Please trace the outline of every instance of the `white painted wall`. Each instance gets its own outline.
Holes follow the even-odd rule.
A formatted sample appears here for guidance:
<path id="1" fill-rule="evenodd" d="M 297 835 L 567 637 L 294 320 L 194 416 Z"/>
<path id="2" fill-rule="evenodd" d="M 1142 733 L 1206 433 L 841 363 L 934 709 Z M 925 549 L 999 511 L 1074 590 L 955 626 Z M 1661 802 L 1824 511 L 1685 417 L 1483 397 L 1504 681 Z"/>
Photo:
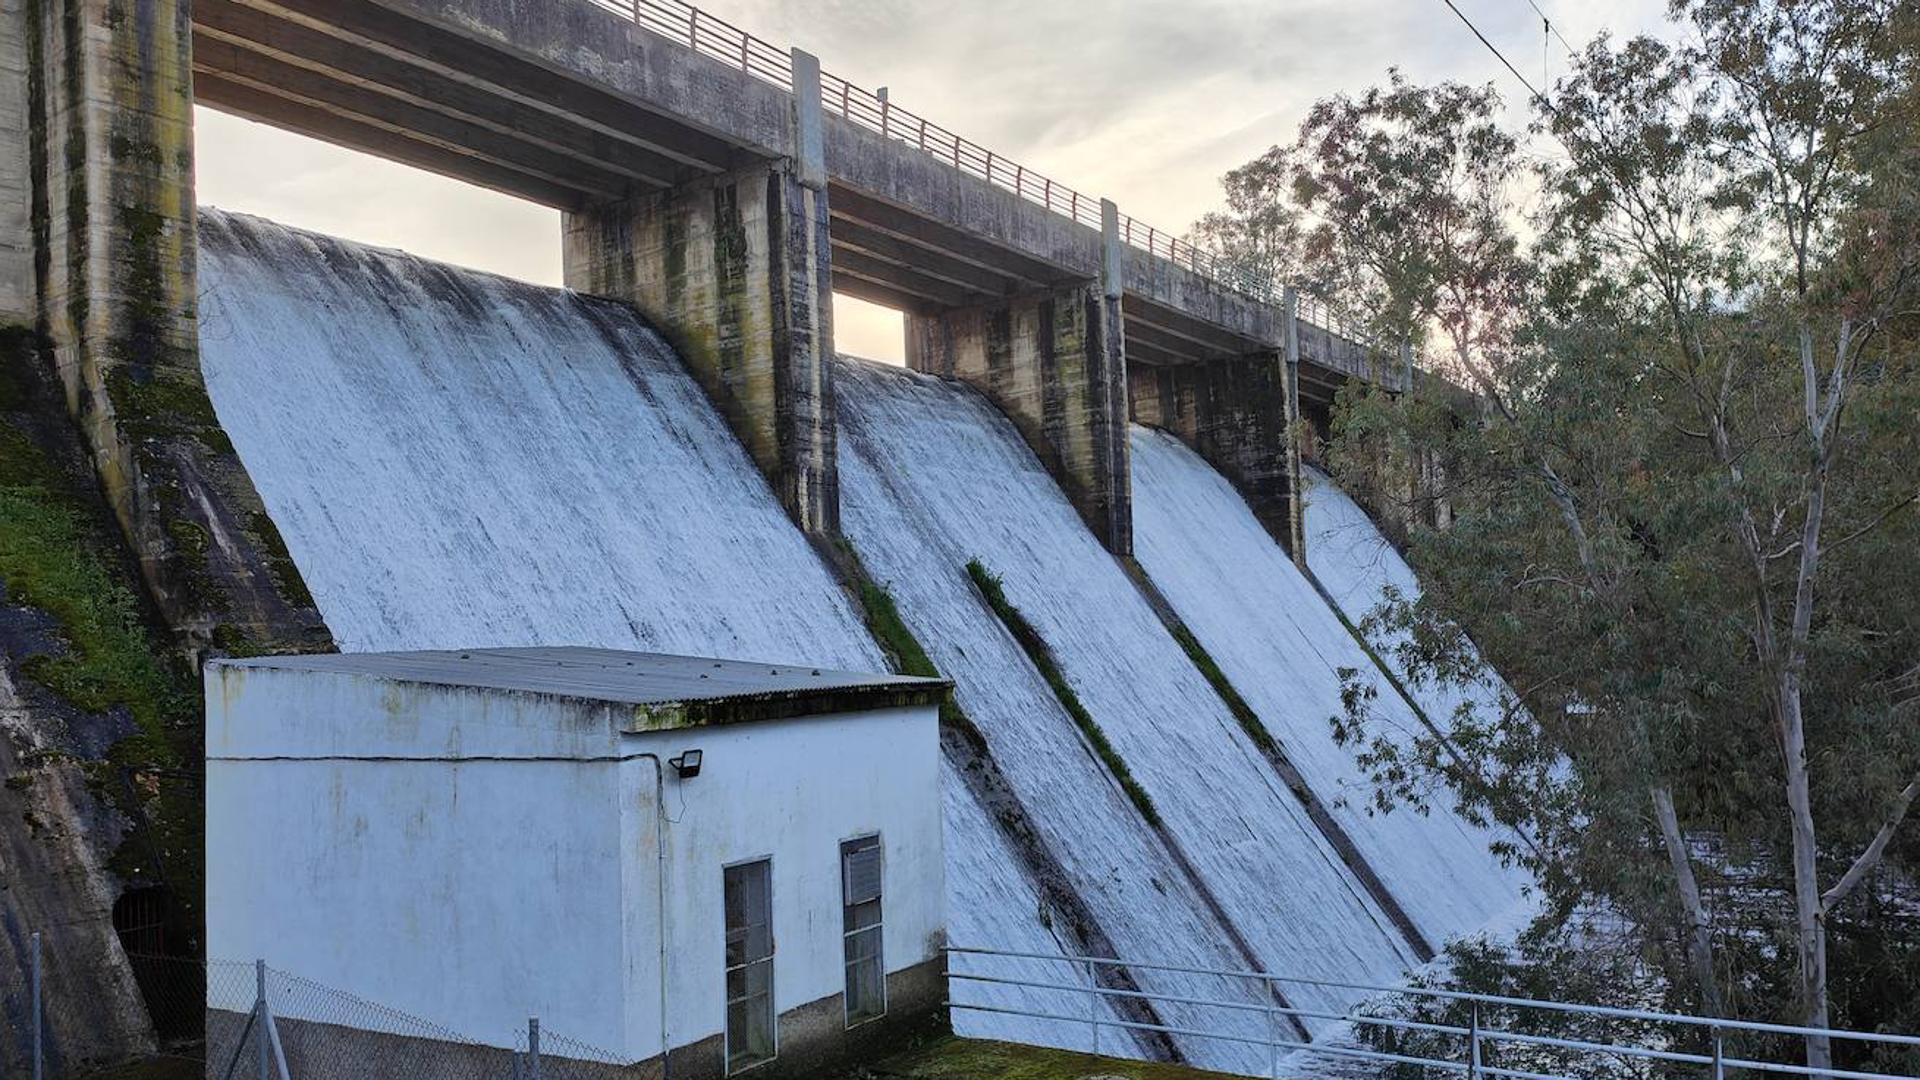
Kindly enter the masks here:
<path id="1" fill-rule="evenodd" d="M 533 1014 L 548 1030 L 638 1060 L 659 1052 L 659 945 L 653 762 L 697 746 L 706 754 L 702 775 L 684 783 L 665 773 L 670 1030 L 678 1047 L 724 1030 L 722 865 L 763 854 L 773 856 L 776 1008 L 784 1012 L 843 988 L 838 841 L 878 830 L 885 841 L 885 949 L 890 972 L 937 956 L 944 917 L 937 719 L 931 706 L 626 736 L 615 731 L 616 708 L 515 694 L 397 684 L 336 674 L 212 667 L 208 679 L 207 823 L 209 956 L 220 961 L 265 957 L 272 966 L 441 1024 L 469 1038 L 507 1047 Z"/>
<path id="2" fill-rule="evenodd" d="M 927 707 L 707 728 L 632 738 L 634 745 L 669 758 L 692 746 L 704 750 L 703 773 L 692 782 L 667 781 L 670 922 L 674 944 L 668 967 L 675 1008 L 668 1027 L 676 1047 L 719 1033 L 724 1029 L 723 865 L 772 856 L 776 1009 L 786 1011 L 841 991 L 844 984 L 839 842 L 878 832 L 884 847 L 883 910 L 885 963 L 890 973 L 935 958 L 945 941 L 941 787 L 936 711 Z M 634 921 L 649 924 L 650 906 Z"/>

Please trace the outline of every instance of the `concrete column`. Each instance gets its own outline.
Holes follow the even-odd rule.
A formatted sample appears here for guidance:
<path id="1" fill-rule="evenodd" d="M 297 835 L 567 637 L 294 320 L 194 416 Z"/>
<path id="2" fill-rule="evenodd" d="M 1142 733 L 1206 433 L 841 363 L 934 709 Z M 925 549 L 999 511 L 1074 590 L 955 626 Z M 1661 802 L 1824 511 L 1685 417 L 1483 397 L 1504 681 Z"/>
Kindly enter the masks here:
<path id="1" fill-rule="evenodd" d="M 1122 317 L 1117 213 L 1110 202 L 1103 203 L 1107 249 L 1102 280 L 1016 297 L 994 305 L 907 316 L 907 362 L 916 370 L 962 379 L 982 390 L 1015 424 L 1092 530 L 1112 552 L 1126 556 L 1132 552 L 1131 483 L 1128 435 L 1128 388 Z"/>
<path id="2" fill-rule="evenodd" d="M 1197 452 L 1234 485 L 1271 536 L 1290 553 L 1297 550 L 1292 492 L 1296 490 L 1295 465 L 1288 455 L 1289 377 L 1281 355 L 1272 352 L 1221 358 L 1200 363 L 1136 370 L 1131 373 L 1133 414 L 1138 422 L 1167 430 Z"/>
<path id="3" fill-rule="evenodd" d="M 70 411 L 79 423 L 104 491 L 160 612 L 189 650 L 326 646 L 329 635 L 206 398 L 197 357 L 190 0 L 39 0 L 25 4 L 24 39 L 32 237 L 35 245 L 36 326 L 43 334 Z"/>
<path id="4" fill-rule="evenodd" d="M 33 259 L 31 162 L 32 158 L 28 67 L 27 0 L 0 0 L 0 325 L 33 325 L 37 304 Z"/>
<path id="5" fill-rule="evenodd" d="M 564 275 L 570 288 L 633 303 L 660 327 L 701 382 L 775 489 L 795 521 L 810 534 L 833 535 L 839 530 L 832 380 L 831 271 L 817 60 L 795 51 L 795 157 L 665 191 L 607 203 L 565 216 Z"/>

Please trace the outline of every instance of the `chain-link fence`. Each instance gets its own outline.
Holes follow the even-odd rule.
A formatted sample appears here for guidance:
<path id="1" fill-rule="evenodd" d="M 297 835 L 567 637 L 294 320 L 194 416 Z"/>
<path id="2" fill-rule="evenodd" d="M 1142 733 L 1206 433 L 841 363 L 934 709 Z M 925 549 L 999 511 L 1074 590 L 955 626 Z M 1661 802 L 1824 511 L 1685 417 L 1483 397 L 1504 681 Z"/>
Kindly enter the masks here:
<path id="1" fill-rule="evenodd" d="M 0 970 L 0 1076 L 25 1080 L 77 1080 L 138 1075 L 143 1080 L 338 1080 L 388 1077 L 430 1080 L 613 1080 L 632 1064 L 617 1053 L 542 1027 L 534 1018 L 523 1028 L 476 1037 L 264 963 L 127 954 L 128 970 L 149 1024 L 148 1037 L 105 1047 L 77 1018 L 55 1016 L 61 1010 L 83 1012 L 90 988 L 125 981 L 121 972 L 73 974 L 50 964 L 38 933 L 25 937 L 17 971 Z M 143 1063 L 138 1073 L 126 1072 L 129 1057 Z"/>

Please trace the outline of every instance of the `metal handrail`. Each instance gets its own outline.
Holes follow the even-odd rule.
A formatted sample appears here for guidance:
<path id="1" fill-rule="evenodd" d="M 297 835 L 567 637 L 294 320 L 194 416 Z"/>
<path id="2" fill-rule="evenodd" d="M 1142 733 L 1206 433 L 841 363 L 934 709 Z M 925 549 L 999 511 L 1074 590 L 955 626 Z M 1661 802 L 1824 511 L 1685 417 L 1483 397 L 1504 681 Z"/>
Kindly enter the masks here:
<path id="1" fill-rule="evenodd" d="M 823 70 L 820 80 L 823 109 L 891 141 L 905 144 L 960 171 L 1091 228 L 1101 229 L 1101 201 L 1005 157 L 843 78 Z M 634 24 L 790 93 L 794 90 L 791 52 L 682 0 L 588 0 L 597 6 L 629 18 Z M 1262 303 L 1279 303 L 1287 285 L 1271 273 L 1250 269 L 1123 213 L 1117 218 L 1121 241 Z M 1358 319 L 1300 289 L 1299 317 L 1371 351 L 1383 348 Z"/>
<path id="2" fill-rule="evenodd" d="M 950 1008 L 1093 1025 L 1096 1047 L 1100 1027 L 1116 1027 L 1343 1056 L 1369 1056 L 1381 1053 L 1279 1039 L 1271 1034 L 1262 1040 L 1228 1031 L 1207 1031 L 1099 1017 L 1092 1007 L 1112 999 L 1191 1005 L 1234 1011 L 1334 1020 L 1355 1025 L 1430 1031 L 1467 1038 L 1468 1062 L 1381 1054 L 1381 1059 L 1467 1072 L 1469 1076 L 1508 1076 L 1550 1080 L 1566 1078 L 1499 1068 L 1480 1061 L 1482 1047 L 1504 1043 L 1707 1068 L 1716 1080 L 1737 1069 L 1844 1080 L 1920 1080 L 1911 1074 L 1891 1074 L 1753 1060 L 1726 1056 L 1726 1037 L 1739 1033 L 1793 1036 L 1823 1035 L 1831 1039 L 1920 1048 L 1920 1035 L 1862 1032 L 1455 991 L 1279 975 L 1266 972 L 960 946 L 948 947 L 948 980 L 1089 995 L 1088 1016 L 1064 1016 L 1004 1006 L 949 1002 Z M 1468 1003 L 1474 1022 L 1470 1028 L 1367 1015 L 1354 1010 L 1339 1013 L 1302 1009 L 1267 1000 L 1257 1004 L 1100 986 L 1096 971 L 1105 968 L 1168 972 L 1249 981 L 1262 987 L 1270 998 L 1282 984 Z M 1711 1053 L 1701 1054 L 1653 1047 L 1531 1034 L 1482 1026 L 1479 1012 L 1484 1005 L 1705 1029 L 1711 1043 Z M 966 957 L 998 958 L 1063 963 L 1087 973 L 1085 982 L 1063 982 L 956 970 L 954 959 Z"/>
<path id="3" fill-rule="evenodd" d="M 1083 225 L 1101 228 L 1100 198 L 1086 194 L 978 144 L 841 77 L 823 71 L 821 78 L 822 104 L 827 111 L 890 140 L 912 146 L 931 157 Z M 789 52 L 683 0 L 590 0 L 593 4 L 626 17 L 639 26 L 791 93 L 794 87 Z M 1272 274 L 1251 270 L 1123 213 L 1119 218 L 1121 241 L 1262 302 L 1279 301 L 1283 286 Z M 1302 316 L 1363 345 L 1369 344 L 1348 319 L 1311 299 L 1303 307 Z"/>

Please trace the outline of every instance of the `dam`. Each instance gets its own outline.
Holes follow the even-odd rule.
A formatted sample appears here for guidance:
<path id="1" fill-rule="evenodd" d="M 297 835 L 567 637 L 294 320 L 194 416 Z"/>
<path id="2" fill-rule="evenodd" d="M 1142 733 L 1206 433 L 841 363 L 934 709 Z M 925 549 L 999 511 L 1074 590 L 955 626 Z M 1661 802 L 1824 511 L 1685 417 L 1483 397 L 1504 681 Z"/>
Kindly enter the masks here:
<path id="1" fill-rule="evenodd" d="M 908 113 L 866 124 L 849 89 L 790 54 L 770 83 L 765 48 L 699 21 L 685 43 L 592 4 L 214 2 L 143 5 L 148 20 L 111 21 L 93 0 L 74 0 L 29 25 L 45 123 L 112 158 L 126 117 L 48 77 L 73 55 L 102 95 L 145 94 L 148 147 L 172 146 L 180 104 L 201 100 L 565 208 L 569 289 L 541 288 L 193 204 L 190 168 L 156 149 L 99 168 L 40 154 L 41 253 L 17 357 L 43 385 L 7 415 L 51 412 L 80 421 L 23 489 L 85 488 L 158 655 L 198 660 L 259 652 L 585 646 L 904 672 L 920 658 L 956 685 L 941 731 L 950 941 L 1046 957 L 1088 955 L 1345 982 L 1393 982 L 1430 961 L 1448 940 L 1512 924 L 1527 883 L 1488 851 L 1495 838 L 1451 813 L 1371 813 L 1365 775 L 1329 734 L 1344 670 L 1376 683 L 1385 718 L 1407 730 L 1445 722 L 1457 701 L 1394 688 L 1390 647 L 1353 631 L 1386 586 L 1418 587 L 1380 532 L 1327 478 L 1287 462 L 1292 425 L 1324 414 L 1346 380 L 1409 378 L 1263 285 L 1212 275 L 1203 257 L 1060 185 L 971 155 Z M 56 1018 L 71 1057 L 113 1057 L 153 1044 L 111 914 L 127 885 L 106 836 L 67 850 L 13 830 L 25 881 L 0 962 L 20 964 L 19 932 L 64 905 L 96 931 L 59 947 L 68 970 L 99 969 L 117 990 Z M 1271 998 L 1218 976 L 1124 966 L 1102 977 L 1158 1000 L 1106 999 L 1112 1051 L 1254 1074 L 1268 1068 L 1260 1048 L 1126 1026 L 1202 1027 L 1181 1000 L 1245 1000 L 1250 1034 Z M 896 303 L 909 313 L 907 370 L 837 354 L 823 300 L 835 290 Z M 93 756 L 73 715 L 108 715 L 113 702 L 48 700 L 9 639 L 9 722 L 43 749 Z M 0 794 L 50 818 L 117 820 L 125 805 L 83 805 L 74 768 L 42 753 L 47 781 Z M 1076 1048 L 1084 1036 L 1055 1022 L 956 1009 L 960 1033 Z M 1084 1012 L 1079 995 L 973 984 L 957 1001 L 1048 1015 Z M 482 136 L 515 108 L 574 117 L 532 146 Z M 1308 1013 L 1348 1009 L 1354 992 L 1302 984 L 1278 1003 Z M 456 118 L 401 103 L 443 83 L 463 87 Z M 1301 1041 L 1340 1040 L 1340 1023 L 1301 1017 Z M 618 54 L 541 52 L 570 33 Z M 608 186 L 604 157 L 641 176 Z"/>
<path id="2" fill-rule="evenodd" d="M 836 360 L 844 540 L 957 691 L 957 702 L 984 745 L 947 753 L 950 910 L 955 941 L 1066 955 L 1101 950 L 1198 967 L 1263 969 L 1332 980 L 1394 977 L 1428 959 L 1435 944 L 1501 919 L 1519 900 L 1520 881 L 1487 854 L 1487 838 L 1448 814 L 1369 816 L 1362 782 L 1328 735 L 1340 666 L 1366 666 L 1366 654 L 1220 474 L 1167 433 L 1133 429 L 1140 565 L 1244 693 L 1321 810 L 1316 816 L 1185 654 L 1124 566 L 1102 547 L 1008 419 L 965 383 L 863 361 Z M 357 651 L 563 642 L 875 668 L 889 662 L 828 562 L 792 523 L 682 362 L 632 310 L 206 209 L 200 214 L 202 364 L 212 402 L 342 649 Z M 1121 787 L 968 575 L 968 563 L 990 567 L 1041 635 L 1155 809 L 1150 819 Z M 1383 543 L 1349 514 L 1327 536 L 1362 567 Z M 1139 973 L 1159 994 L 1202 998 L 1235 992 L 1204 977 Z M 963 1031 L 1046 1042 L 1047 1024 L 961 1015 Z M 1183 1060 L 1246 1071 L 1259 1066 L 1218 1045 L 1179 1045 Z M 1338 1010 L 1351 1000 L 1303 994 L 1299 1006 Z"/>

